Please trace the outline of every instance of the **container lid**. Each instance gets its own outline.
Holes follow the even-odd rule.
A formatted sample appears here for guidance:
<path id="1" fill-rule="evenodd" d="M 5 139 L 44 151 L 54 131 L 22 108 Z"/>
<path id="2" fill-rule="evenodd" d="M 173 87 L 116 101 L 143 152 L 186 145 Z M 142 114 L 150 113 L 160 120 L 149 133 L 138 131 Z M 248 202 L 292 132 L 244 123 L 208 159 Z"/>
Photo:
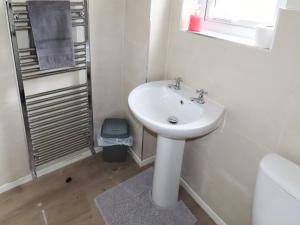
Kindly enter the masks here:
<path id="1" fill-rule="evenodd" d="M 260 167 L 265 173 L 284 190 L 289 194 L 295 198 L 300 201 L 300 166 L 276 154 L 271 154 L 267 156 L 261 161 Z"/>
<path id="2" fill-rule="evenodd" d="M 128 122 L 124 119 L 105 119 L 101 130 L 101 136 L 105 138 L 128 138 L 129 136 L 129 127 Z"/>

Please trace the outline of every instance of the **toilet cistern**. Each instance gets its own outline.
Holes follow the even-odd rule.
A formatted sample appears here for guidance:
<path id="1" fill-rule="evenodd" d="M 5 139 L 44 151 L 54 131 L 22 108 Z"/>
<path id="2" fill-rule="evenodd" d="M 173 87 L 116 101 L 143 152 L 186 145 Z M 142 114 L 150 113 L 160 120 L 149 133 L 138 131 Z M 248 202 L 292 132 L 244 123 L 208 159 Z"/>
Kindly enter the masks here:
<path id="1" fill-rule="evenodd" d="M 169 207 L 175 205 L 178 200 L 178 193 L 184 149 L 186 139 L 198 137 L 208 134 L 218 128 L 222 121 L 225 110 L 223 106 L 207 98 L 204 105 L 191 101 L 190 96 L 194 95 L 195 90 L 185 85 L 181 85 L 182 79 L 177 79 L 175 85 L 168 85 L 173 81 L 164 81 L 152 82 L 141 85 L 133 90 L 130 94 L 128 100 L 129 106 L 132 112 L 139 121 L 147 128 L 158 134 L 157 144 L 152 195 L 153 200 L 158 206 L 165 207 Z"/>
<path id="2" fill-rule="evenodd" d="M 300 166 L 279 155 L 273 153 L 264 157 L 261 161 L 258 172 L 254 197 L 252 219 L 252 225 L 300 225 Z"/>

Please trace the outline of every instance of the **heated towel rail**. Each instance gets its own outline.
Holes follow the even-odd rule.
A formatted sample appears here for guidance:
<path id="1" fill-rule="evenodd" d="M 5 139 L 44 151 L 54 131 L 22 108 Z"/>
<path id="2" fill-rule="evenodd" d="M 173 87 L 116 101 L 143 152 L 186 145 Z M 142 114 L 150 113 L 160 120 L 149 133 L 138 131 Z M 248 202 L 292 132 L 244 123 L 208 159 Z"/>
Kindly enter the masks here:
<path id="1" fill-rule="evenodd" d="M 95 155 L 94 144 L 93 117 L 92 102 L 91 72 L 89 39 L 88 4 L 87 0 L 71 2 L 72 27 L 79 27 L 83 28 L 83 41 L 74 41 L 75 66 L 71 68 L 67 68 L 52 70 L 40 70 L 38 63 L 37 55 L 32 38 L 30 20 L 28 14 L 27 2 L 14 2 L 11 0 L 7 0 L 6 4 L 13 51 L 20 98 L 25 128 L 30 162 L 30 168 L 34 177 L 37 177 L 37 168 L 52 161 L 90 147 L 91 153 Z M 25 87 L 25 82 L 40 80 L 52 76 L 59 82 L 62 76 L 72 73 L 78 72 L 77 76 L 84 71 L 85 81 L 78 79 L 78 84 L 63 87 L 35 93 L 28 93 Z M 24 32 L 27 37 L 28 42 L 28 47 L 20 47 L 19 42 L 24 39 Z"/>

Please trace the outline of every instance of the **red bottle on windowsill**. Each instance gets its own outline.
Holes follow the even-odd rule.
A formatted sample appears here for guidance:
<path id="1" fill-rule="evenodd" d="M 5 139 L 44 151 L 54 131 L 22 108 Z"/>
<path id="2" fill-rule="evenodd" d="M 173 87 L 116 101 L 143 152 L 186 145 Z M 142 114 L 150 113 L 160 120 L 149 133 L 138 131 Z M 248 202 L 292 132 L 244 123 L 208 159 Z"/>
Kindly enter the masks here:
<path id="1" fill-rule="evenodd" d="M 190 17 L 190 21 L 188 30 L 191 32 L 200 32 L 201 30 L 201 17 L 198 15 L 191 15 Z"/>
<path id="2" fill-rule="evenodd" d="M 202 26 L 201 9 L 200 5 L 199 4 L 196 8 L 196 9 L 193 15 L 190 15 L 190 19 L 189 26 L 188 30 L 191 32 L 200 32 L 202 27 L 201 24 Z"/>

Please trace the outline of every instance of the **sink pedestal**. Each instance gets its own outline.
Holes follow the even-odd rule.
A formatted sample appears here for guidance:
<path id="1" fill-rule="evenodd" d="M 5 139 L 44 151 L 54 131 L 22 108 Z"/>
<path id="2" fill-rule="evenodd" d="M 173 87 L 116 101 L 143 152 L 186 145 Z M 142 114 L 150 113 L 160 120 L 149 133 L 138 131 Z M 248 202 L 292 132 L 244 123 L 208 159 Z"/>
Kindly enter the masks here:
<path id="1" fill-rule="evenodd" d="M 161 207 L 170 207 L 176 204 L 178 200 L 178 195 L 180 179 L 183 157 L 185 142 L 185 140 L 176 140 L 158 136 L 157 143 L 157 150 L 155 164 L 153 185 L 152 196 L 154 203 Z"/>

